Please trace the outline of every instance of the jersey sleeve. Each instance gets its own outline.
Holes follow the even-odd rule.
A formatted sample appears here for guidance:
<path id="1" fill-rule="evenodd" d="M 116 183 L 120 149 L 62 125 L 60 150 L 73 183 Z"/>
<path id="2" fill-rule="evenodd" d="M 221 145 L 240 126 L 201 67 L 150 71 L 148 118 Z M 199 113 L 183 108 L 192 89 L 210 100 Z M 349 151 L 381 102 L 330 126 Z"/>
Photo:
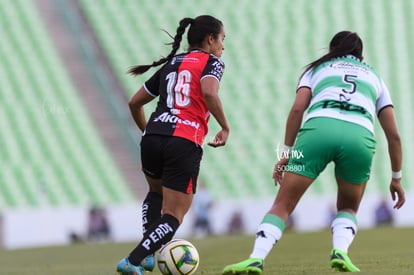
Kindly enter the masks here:
<path id="1" fill-rule="evenodd" d="M 297 90 L 302 87 L 306 87 L 311 88 L 311 82 L 312 70 L 308 70 L 304 72 L 300 78 L 297 85 Z"/>
<path id="2" fill-rule="evenodd" d="M 202 79 L 206 77 L 211 76 L 215 78 L 220 82 L 223 75 L 225 66 L 221 59 L 220 59 L 216 57 L 210 56 L 204 69 L 202 73 L 201 78 Z"/>
<path id="3" fill-rule="evenodd" d="M 389 91 L 385 83 L 384 83 L 382 79 L 380 85 L 379 95 L 377 99 L 376 105 L 376 109 L 377 115 L 381 112 L 380 111 L 386 107 L 390 106 L 394 106 L 393 105 L 389 92 Z"/>
<path id="4" fill-rule="evenodd" d="M 159 95 L 160 86 L 161 80 L 160 82 L 161 69 L 160 69 L 155 73 L 144 83 L 144 87 L 147 93 L 154 97 L 160 96 Z"/>

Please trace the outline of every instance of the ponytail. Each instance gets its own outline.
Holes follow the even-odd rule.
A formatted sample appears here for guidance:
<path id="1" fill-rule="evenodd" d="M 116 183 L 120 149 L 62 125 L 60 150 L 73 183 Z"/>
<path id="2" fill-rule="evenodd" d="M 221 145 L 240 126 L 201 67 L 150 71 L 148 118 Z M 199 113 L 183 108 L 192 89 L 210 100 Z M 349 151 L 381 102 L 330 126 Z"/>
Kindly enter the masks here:
<path id="1" fill-rule="evenodd" d="M 323 63 L 328 61 L 332 59 L 348 55 L 352 55 L 357 58 L 362 59 L 363 44 L 361 39 L 357 33 L 348 31 L 341 31 L 336 34 L 332 39 L 329 46 L 329 52 L 323 56 L 307 65 L 305 71 L 305 72 L 309 70 L 317 67 Z"/>
<path id="2" fill-rule="evenodd" d="M 151 64 L 147 65 L 139 65 L 131 67 L 128 71 L 128 73 L 134 76 L 140 75 L 144 73 L 150 69 L 151 67 L 155 67 L 165 63 L 169 61 L 176 53 L 180 47 L 180 44 L 182 40 L 182 37 L 188 25 L 195 23 L 193 18 L 183 18 L 179 23 L 179 25 L 176 31 L 176 35 L 174 37 L 174 41 L 170 44 L 172 45 L 172 49 L 170 53 L 165 57 L 162 58 L 157 61 L 155 61 Z"/>

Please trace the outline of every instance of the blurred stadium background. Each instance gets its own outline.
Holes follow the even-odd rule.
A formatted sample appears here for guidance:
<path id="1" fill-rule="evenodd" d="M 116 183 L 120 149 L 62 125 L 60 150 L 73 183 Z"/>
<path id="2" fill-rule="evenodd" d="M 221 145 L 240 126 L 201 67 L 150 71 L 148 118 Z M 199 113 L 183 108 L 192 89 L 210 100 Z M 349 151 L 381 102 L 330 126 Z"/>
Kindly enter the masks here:
<path id="1" fill-rule="evenodd" d="M 227 67 L 219 91 L 232 128 L 230 139 L 225 147 L 217 149 L 205 148 L 200 179 L 214 196 L 213 227 L 216 233 L 225 233 L 230 215 L 240 210 L 246 222 L 246 232 L 254 231 L 263 214 L 269 207 L 277 191 L 270 176 L 276 159 L 276 147 L 283 142 L 285 119 L 295 95 L 296 82 L 305 65 L 326 52 L 332 34 L 344 29 L 358 32 L 364 40 L 365 60 L 379 72 L 389 87 L 394 103 L 404 148 L 404 183 L 408 196 L 407 205 L 395 214 L 394 226 L 414 226 L 414 217 L 412 212 L 414 195 L 412 170 L 414 147 L 413 110 L 414 96 L 411 90 L 414 85 L 414 34 L 411 29 L 413 25 L 414 2 L 409 0 L 319 0 L 199 1 L 157 0 L 153 1 L 137 0 L 0 0 L 0 81 L 1 85 L 0 120 L 0 217 L 0 244 L 6 248 L 70 243 L 70 233 L 84 234 L 90 206 L 104 207 L 108 213 L 114 241 L 139 239 L 140 203 L 146 191 L 139 164 L 139 132 L 129 116 L 127 101 L 155 69 L 135 79 L 125 74 L 131 65 L 149 63 L 170 52 L 170 39 L 161 29 L 174 34 L 180 18 L 211 14 L 223 21 L 226 31 L 225 50 L 222 58 Z M 328 168 L 310 189 L 294 213 L 297 230 L 317 230 L 325 227 L 329 211 L 336 198 L 336 186 L 333 181 L 332 166 Z M 359 215 L 361 227 L 373 227 L 373 208 L 385 196 L 392 205 L 388 190 L 391 173 L 384 135 L 377 126 L 377 147 L 372 174 Z M 191 233 L 191 212 L 179 233 L 184 236 Z M 212 118 L 208 140 L 218 129 Z"/>

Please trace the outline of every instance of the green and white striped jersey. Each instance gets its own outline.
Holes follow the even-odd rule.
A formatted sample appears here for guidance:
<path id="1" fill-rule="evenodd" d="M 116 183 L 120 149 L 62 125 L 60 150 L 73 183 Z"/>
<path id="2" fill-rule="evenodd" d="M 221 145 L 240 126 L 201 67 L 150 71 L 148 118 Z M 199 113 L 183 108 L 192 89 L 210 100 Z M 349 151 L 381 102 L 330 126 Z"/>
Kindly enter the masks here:
<path id="1" fill-rule="evenodd" d="M 315 117 L 330 117 L 358 124 L 366 128 L 374 134 L 374 124 L 375 116 L 385 107 L 392 105 L 388 89 L 379 75 L 368 65 L 353 56 L 350 55 L 333 59 L 305 72 L 300 79 L 297 88 L 308 87 L 312 90 L 312 97 L 305 121 Z"/>

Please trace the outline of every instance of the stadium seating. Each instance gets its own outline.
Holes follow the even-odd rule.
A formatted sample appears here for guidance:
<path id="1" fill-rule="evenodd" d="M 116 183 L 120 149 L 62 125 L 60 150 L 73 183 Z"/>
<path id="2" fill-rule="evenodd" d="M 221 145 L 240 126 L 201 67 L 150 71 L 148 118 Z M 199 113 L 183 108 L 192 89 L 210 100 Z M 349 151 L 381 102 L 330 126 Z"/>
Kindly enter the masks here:
<path id="1" fill-rule="evenodd" d="M 0 176 L 0 209 L 47 206 L 80 205 L 98 205 L 125 202 L 132 200 L 127 184 L 119 173 L 91 120 L 70 79 L 64 65 L 59 57 L 45 26 L 38 13 L 33 1 L 15 0 L 17 1 L 2 1 L 0 12 L 0 33 L 2 33 L 2 41 L 0 49 L 0 72 L 2 100 L 0 106 L 1 171 Z"/>
<path id="2" fill-rule="evenodd" d="M 81 7 L 96 33 L 127 92 L 130 96 L 153 71 L 134 79 L 125 74 L 128 67 L 137 64 L 148 64 L 169 52 L 170 48 L 162 44 L 171 40 L 161 29 L 165 29 L 173 35 L 180 19 L 187 16 L 193 17 L 202 14 L 213 14 L 223 21 L 226 31 L 225 49 L 223 59 L 226 64 L 226 72 L 222 81 L 220 91 L 232 128 L 230 139 L 225 148 L 215 149 L 206 148 L 201 171 L 201 178 L 219 198 L 264 197 L 276 193 L 271 176 L 276 157 L 275 150 L 278 144 L 283 145 L 285 121 L 290 105 L 294 99 L 296 82 L 305 65 L 325 52 L 329 40 L 335 32 L 345 29 L 358 31 L 364 39 L 368 63 L 378 68 L 386 81 L 393 90 L 393 99 L 401 110 L 409 110 L 413 98 L 403 94 L 404 86 L 410 84 L 409 69 L 397 73 L 392 69 L 400 65 L 391 57 L 400 58 L 392 53 L 387 53 L 382 44 L 375 41 L 392 41 L 386 36 L 401 37 L 409 35 L 409 31 L 400 28 L 388 20 L 387 34 L 383 32 L 384 16 L 388 11 L 390 18 L 398 18 L 400 13 L 408 15 L 414 4 L 401 1 L 391 3 L 385 0 L 378 1 L 372 6 L 363 1 L 357 3 L 344 1 L 338 3 L 327 0 L 311 1 L 276 1 L 267 0 L 254 3 L 246 0 L 238 1 L 236 7 L 233 1 L 202 1 L 195 4 L 190 1 L 177 2 L 171 1 L 123 1 L 101 0 L 98 6 L 94 1 L 80 0 Z M 387 189 L 390 169 L 384 137 L 380 132 L 378 139 L 377 157 L 374 161 L 371 181 L 376 183 L 368 186 L 369 191 L 385 193 Z M 335 191 L 332 169 L 328 169 L 309 192 L 325 195 Z M 410 54 L 409 44 L 395 46 L 388 44 L 389 49 L 399 48 L 401 52 Z M 217 123 L 210 122 L 211 131 L 206 139 L 212 138 L 217 130 Z M 402 133 L 412 137 L 412 130 L 402 128 Z M 400 124 L 411 123 L 403 117 L 399 116 Z"/>
<path id="3" fill-rule="evenodd" d="M 235 136 L 230 140 L 226 150 L 212 150 L 206 148 L 201 175 L 202 180 L 219 196 L 230 194 L 235 197 L 252 196 L 262 196 L 274 190 L 272 184 L 268 184 L 268 172 L 272 170 L 273 163 L 274 149 L 271 141 L 258 138 L 250 141 L 247 136 L 254 131 L 261 132 L 266 136 L 271 127 L 267 124 L 274 113 L 281 113 L 281 109 L 272 110 L 270 101 L 266 99 L 267 85 L 273 85 L 273 79 L 268 77 L 272 72 L 268 70 L 267 75 L 251 75 L 250 78 L 260 77 L 259 81 L 242 82 L 234 81 L 240 77 L 233 73 L 233 78 L 229 78 L 226 73 L 223 80 L 222 94 L 224 103 L 228 109 L 237 110 L 230 113 L 229 117 L 234 128 L 232 133 L 242 133 L 239 137 Z M 140 76 L 135 79 L 124 74 L 129 67 L 136 64 L 148 63 L 169 52 L 170 47 L 162 44 L 170 42 L 170 38 L 159 29 L 164 29 L 173 35 L 180 18 L 173 14 L 165 16 L 157 16 L 158 2 L 146 2 L 124 1 L 120 4 L 110 1 L 102 1 L 98 6 L 89 1 L 80 1 L 84 11 L 94 29 L 128 94 L 132 95 L 147 76 Z M 237 67 L 250 67 L 249 58 L 240 58 L 234 53 L 225 51 L 225 62 L 229 71 Z M 259 99 L 263 105 L 259 110 L 249 104 L 251 95 Z M 183 4 L 180 8 L 188 14 L 195 14 L 192 6 Z M 198 8 L 201 12 L 204 8 L 209 9 L 210 4 L 200 2 Z M 211 123 L 211 130 L 207 138 L 211 138 L 216 130 L 215 124 Z M 163 10 L 167 10 L 171 2 L 162 1 Z M 225 12 L 230 12 L 230 6 L 223 1 Z M 265 119 L 254 122 L 254 117 L 262 117 Z M 288 98 L 279 98 L 283 105 Z M 242 71 L 243 75 L 249 74 L 253 71 Z M 182 42 L 182 51 L 186 46 L 186 42 Z M 236 35 L 229 31 L 229 38 Z M 237 96 L 238 91 L 245 95 Z M 263 142 L 269 147 L 265 150 Z M 236 43 L 230 39 L 228 43 Z"/>
<path id="4" fill-rule="evenodd" d="M 364 1 L 356 2 L 321 0 L 276 1 L 264 0 L 253 4 L 247 0 L 239 0 L 236 8 L 233 1 L 202 1 L 195 4 L 190 1 L 147 1 L 125 0 L 121 1 L 103 0 L 98 1 L 78 0 L 83 12 L 93 28 L 127 95 L 131 96 L 155 68 L 143 76 L 133 78 L 125 74 L 131 65 L 149 63 L 169 53 L 170 47 L 163 44 L 171 41 L 163 29 L 174 36 L 178 20 L 187 16 L 193 17 L 202 14 L 212 14 L 223 21 L 227 33 L 223 58 L 226 65 L 226 71 L 221 84 L 220 92 L 232 129 L 228 144 L 223 148 L 205 148 L 200 177 L 217 198 L 240 198 L 273 196 L 276 192 L 270 176 L 276 159 L 276 147 L 282 145 L 286 116 L 295 95 L 295 85 L 304 65 L 323 53 L 330 38 L 337 30 L 348 29 L 358 31 L 365 41 L 365 59 L 381 73 L 390 88 L 395 105 L 406 152 L 414 151 L 412 141 L 414 133 L 410 116 L 414 103 L 410 89 L 413 83 L 410 60 L 414 60 L 413 35 L 403 20 L 410 20 L 414 5 L 411 1 L 378 0 L 374 6 Z M 19 207 L 100 204 L 126 202 L 132 199 L 128 187 L 101 140 L 66 71 L 33 1 L 2 1 L 0 11 L 0 31 L 3 35 L 0 51 L 0 72 L 2 100 L 0 107 L 1 172 L 0 177 L 0 208 Z M 390 169 L 384 135 L 378 130 L 378 143 L 371 181 L 367 191 L 386 193 Z M 327 169 L 309 191 L 317 195 L 331 194 L 336 188 L 332 181 L 332 169 Z M 217 123 L 212 119 L 207 140 L 212 138 L 218 128 Z M 405 166 L 413 162 L 414 154 L 405 154 Z M 407 178 L 407 189 L 414 185 Z M 182 50 L 187 46 L 184 38 Z"/>

